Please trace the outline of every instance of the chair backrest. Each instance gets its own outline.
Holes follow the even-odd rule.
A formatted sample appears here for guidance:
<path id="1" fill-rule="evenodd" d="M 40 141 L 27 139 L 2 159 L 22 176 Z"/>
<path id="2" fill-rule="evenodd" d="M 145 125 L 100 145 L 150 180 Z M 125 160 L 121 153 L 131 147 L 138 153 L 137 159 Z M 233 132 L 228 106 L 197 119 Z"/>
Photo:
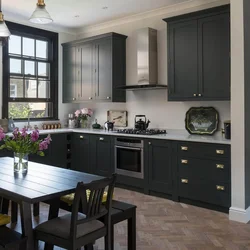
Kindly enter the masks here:
<path id="1" fill-rule="evenodd" d="M 86 222 L 106 216 L 109 218 L 110 216 L 110 212 L 112 204 L 112 199 L 116 178 L 116 174 L 113 174 L 112 177 L 105 178 L 100 180 L 94 181 L 88 184 L 86 184 L 79 182 L 76 189 L 74 200 L 72 208 L 71 223 L 71 237 L 75 238 L 76 234 L 77 226 Z M 102 201 L 103 195 L 106 188 L 108 188 L 107 193 L 107 200 L 104 207 Z M 78 218 L 79 209 L 87 217 L 83 219 Z M 87 197 L 87 190 L 89 190 L 89 194 Z"/>

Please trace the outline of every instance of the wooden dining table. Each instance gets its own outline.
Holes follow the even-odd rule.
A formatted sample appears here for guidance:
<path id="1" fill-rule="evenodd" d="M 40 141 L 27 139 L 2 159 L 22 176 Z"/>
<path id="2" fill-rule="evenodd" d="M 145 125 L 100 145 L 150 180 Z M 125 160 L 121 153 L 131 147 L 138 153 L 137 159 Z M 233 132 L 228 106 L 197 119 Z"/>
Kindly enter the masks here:
<path id="1" fill-rule="evenodd" d="M 32 250 L 34 249 L 34 243 L 32 219 L 31 205 L 40 202 L 45 202 L 50 204 L 50 209 L 48 219 L 52 219 L 58 216 L 60 201 L 61 196 L 75 192 L 76 187 L 78 182 L 89 183 L 93 181 L 103 179 L 103 177 L 56 167 L 37 163 L 29 162 L 27 174 L 15 174 L 13 168 L 13 158 L 5 157 L 0 158 L 0 197 L 2 197 L 6 200 L 14 201 L 20 205 L 22 228 L 22 234 L 28 238 L 27 249 Z M 79 162 L 79 164 L 84 164 L 84 162 Z"/>

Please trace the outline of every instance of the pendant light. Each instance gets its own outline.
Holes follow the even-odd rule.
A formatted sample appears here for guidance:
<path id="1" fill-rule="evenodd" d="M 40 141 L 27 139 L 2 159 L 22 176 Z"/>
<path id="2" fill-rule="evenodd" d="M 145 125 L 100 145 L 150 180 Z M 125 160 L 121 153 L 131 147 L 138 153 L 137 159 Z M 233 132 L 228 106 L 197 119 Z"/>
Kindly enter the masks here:
<path id="1" fill-rule="evenodd" d="M 0 37 L 9 37 L 11 34 L 4 20 L 4 15 L 2 13 L 2 0 L 0 0 Z"/>
<path id="2" fill-rule="evenodd" d="M 53 22 L 53 20 L 50 15 L 47 11 L 45 7 L 46 7 L 44 0 L 38 0 L 36 9 L 35 10 L 29 20 L 30 22 L 38 24 L 47 24 Z"/>

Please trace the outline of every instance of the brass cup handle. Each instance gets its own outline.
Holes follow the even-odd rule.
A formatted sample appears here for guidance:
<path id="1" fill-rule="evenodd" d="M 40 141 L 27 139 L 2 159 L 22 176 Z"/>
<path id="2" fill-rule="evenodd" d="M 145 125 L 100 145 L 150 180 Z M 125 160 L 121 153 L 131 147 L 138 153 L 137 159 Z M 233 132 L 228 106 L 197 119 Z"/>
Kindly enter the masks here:
<path id="1" fill-rule="evenodd" d="M 224 150 L 216 150 L 216 154 L 220 155 L 224 155 Z"/>
<path id="2" fill-rule="evenodd" d="M 73 98 L 73 101 L 77 100 L 75 99 L 77 98 Z"/>
<path id="3" fill-rule="evenodd" d="M 83 136 L 78 137 L 81 139 L 82 139 L 85 137 Z"/>
<path id="4" fill-rule="evenodd" d="M 186 184 L 188 184 L 188 179 L 181 179 L 181 183 Z"/>
<path id="5" fill-rule="evenodd" d="M 225 189 L 225 187 L 224 186 L 216 185 L 216 189 L 219 191 L 224 191 Z"/>
<path id="6" fill-rule="evenodd" d="M 107 98 L 108 100 L 111 99 L 108 95 Z"/>
<path id="7" fill-rule="evenodd" d="M 224 165 L 222 164 L 216 164 L 216 168 L 219 169 L 224 169 Z"/>
<path id="8" fill-rule="evenodd" d="M 92 100 L 92 97 L 89 97 L 89 100 Z"/>
<path id="9" fill-rule="evenodd" d="M 100 141 L 104 141 L 104 138 L 102 137 L 99 138 Z"/>
<path id="10" fill-rule="evenodd" d="M 183 164 L 188 164 L 188 160 L 182 159 L 181 162 Z"/>
<path id="11" fill-rule="evenodd" d="M 184 146 L 181 146 L 181 150 L 184 151 L 188 151 L 188 147 Z"/>
<path id="12" fill-rule="evenodd" d="M 203 96 L 201 95 L 203 94 L 198 94 L 199 97 Z"/>
<path id="13" fill-rule="evenodd" d="M 152 143 L 150 142 L 147 143 L 150 145 L 152 145 Z"/>
<path id="14" fill-rule="evenodd" d="M 198 96 L 196 95 L 198 94 L 193 94 L 194 97 Z"/>

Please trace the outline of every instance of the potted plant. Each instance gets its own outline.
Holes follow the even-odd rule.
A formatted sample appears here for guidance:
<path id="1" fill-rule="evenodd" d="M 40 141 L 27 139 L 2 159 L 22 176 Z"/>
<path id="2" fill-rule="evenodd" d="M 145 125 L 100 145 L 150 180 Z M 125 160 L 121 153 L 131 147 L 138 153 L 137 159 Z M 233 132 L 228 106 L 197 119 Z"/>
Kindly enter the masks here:
<path id="1" fill-rule="evenodd" d="M 19 129 L 15 128 L 12 134 L 12 136 L 9 136 L 5 134 L 2 128 L 0 128 L 0 139 L 3 143 L 1 147 L 0 146 L 0 150 L 5 149 L 9 150 L 14 152 L 14 172 L 22 173 L 26 173 L 28 170 L 28 155 L 31 154 L 37 154 L 41 156 L 44 156 L 44 150 L 48 149 L 48 147 L 51 141 L 52 141 L 50 135 L 48 135 L 45 139 L 41 140 L 41 138 L 39 141 L 39 133 L 38 129 L 37 129 L 30 133 L 29 134 L 26 128 L 24 128 L 19 131 Z"/>
<path id="2" fill-rule="evenodd" d="M 92 116 L 93 114 L 93 113 L 92 109 L 86 108 L 82 108 L 84 109 L 76 110 L 75 113 L 75 118 L 77 122 L 75 123 L 79 126 L 77 127 L 86 128 L 88 127 L 88 118 Z"/>

